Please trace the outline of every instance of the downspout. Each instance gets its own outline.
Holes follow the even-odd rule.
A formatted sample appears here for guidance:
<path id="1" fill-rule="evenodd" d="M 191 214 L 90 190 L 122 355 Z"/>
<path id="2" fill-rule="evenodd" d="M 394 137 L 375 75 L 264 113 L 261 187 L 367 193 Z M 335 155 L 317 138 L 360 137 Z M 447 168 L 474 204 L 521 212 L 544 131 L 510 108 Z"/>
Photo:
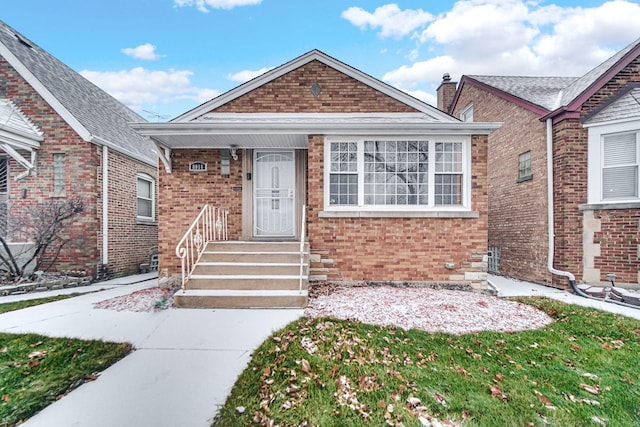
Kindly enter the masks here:
<path id="1" fill-rule="evenodd" d="M 108 147 L 105 145 L 102 146 L 102 265 L 108 265 L 108 190 L 109 186 L 108 173 Z"/>
<path id="2" fill-rule="evenodd" d="M 600 298 L 594 297 L 582 291 L 577 285 L 574 275 L 567 271 L 558 270 L 553 267 L 554 261 L 554 221 L 553 176 L 553 144 L 552 119 L 546 119 L 546 125 L 547 147 L 547 173 L 548 189 L 547 193 L 548 199 L 548 271 L 553 274 L 568 278 L 570 284 L 573 291 L 578 295 L 589 299 L 613 303 L 618 305 L 636 309 L 640 308 L 639 306 L 634 305 L 606 298 Z"/>
<path id="3" fill-rule="evenodd" d="M 554 203 L 553 180 L 553 144 L 552 119 L 546 119 L 546 126 L 547 152 L 547 186 L 548 208 L 548 271 L 553 274 L 568 278 L 570 284 L 574 292 L 582 296 L 588 296 L 577 287 L 575 277 L 572 273 L 555 269 L 553 265 L 554 263 L 554 240 L 555 236 L 554 227 Z"/>

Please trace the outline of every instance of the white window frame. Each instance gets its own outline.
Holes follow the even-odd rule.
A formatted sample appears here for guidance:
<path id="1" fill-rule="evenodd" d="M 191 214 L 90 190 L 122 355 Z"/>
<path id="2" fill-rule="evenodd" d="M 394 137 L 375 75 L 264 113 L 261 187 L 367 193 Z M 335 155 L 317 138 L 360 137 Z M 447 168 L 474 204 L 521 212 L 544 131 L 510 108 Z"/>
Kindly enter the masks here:
<path id="1" fill-rule="evenodd" d="M 143 221 L 155 221 L 155 180 L 151 176 L 144 174 L 136 174 L 136 179 L 135 183 L 136 187 L 136 219 Z M 141 198 L 138 194 L 138 181 L 141 180 L 148 182 L 150 184 L 151 192 L 151 199 Z M 140 199 L 147 200 L 151 200 L 151 215 L 150 217 L 138 215 L 138 203 Z"/>
<path id="2" fill-rule="evenodd" d="M 603 154 L 602 155 L 604 137 L 610 135 L 618 133 L 636 133 L 636 138 L 638 162 L 640 163 L 640 119 L 636 119 L 631 121 L 610 123 L 592 125 L 588 125 L 588 204 L 614 204 L 636 203 L 640 202 L 640 197 L 620 199 L 604 199 L 602 186 Z M 638 182 L 638 187 L 640 190 L 640 182 Z M 638 180 L 640 181 L 640 172 Z"/>
<path id="3" fill-rule="evenodd" d="M 473 122 L 474 119 L 473 114 L 474 113 L 473 108 L 473 104 L 470 104 L 462 110 L 459 117 L 461 121 L 466 122 Z"/>
<path id="4" fill-rule="evenodd" d="M 324 170 L 324 210 L 339 212 L 359 211 L 380 212 L 414 212 L 418 211 L 449 212 L 454 211 L 458 212 L 471 211 L 471 136 L 431 135 L 419 135 L 417 136 L 367 136 L 325 137 Z M 365 140 L 403 141 L 412 140 L 424 140 L 429 141 L 429 166 L 428 170 L 429 178 L 428 204 L 408 205 L 364 205 L 364 144 Z M 358 144 L 357 152 L 358 200 L 358 205 L 330 205 L 331 142 L 354 142 Z M 436 142 L 455 142 L 462 143 L 462 205 L 435 205 L 435 146 Z"/>

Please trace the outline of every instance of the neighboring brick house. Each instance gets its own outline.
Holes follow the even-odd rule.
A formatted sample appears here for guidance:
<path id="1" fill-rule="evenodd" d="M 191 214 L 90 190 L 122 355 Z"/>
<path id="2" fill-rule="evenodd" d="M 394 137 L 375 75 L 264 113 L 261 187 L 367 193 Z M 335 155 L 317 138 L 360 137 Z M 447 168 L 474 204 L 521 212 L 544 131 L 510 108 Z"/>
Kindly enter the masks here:
<path id="1" fill-rule="evenodd" d="M 554 268 L 574 274 L 577 280 L 593 284 L 606 281 L 606 274 L 615 274 L 617 282 L 635 284 L 640 282 L 640 81 L 640 38 L 581 77 L 463 76 L 454 95 L 447 95 L 456 84 L 449 80 L 443 81 L 440 92 L 443 109 L 462 119 L 503 122 L 502 127 L 489 136 L 489 246 L 492 253 L 499 256 L 499 273 L 520 279 L 566 286 L 567 280 L 549 273 L 547 143 L 551 144 L 553 152 L 553 209 L 555 244 Z"/>
<path id="2" fill-rule="evenodd" d="M 54 266 L 54 270 L 78 270 L 94 277 L 98 272 L 119 275 L 137 272 L 141 263 L 149 262 L 149 257 L 157 252 L 157 225 L 155 209 L 155 198 L 157 183 L 157 156 L 148 140 L 131 129 L 127 123 L 142 121 L 141 117 L 7 25 L 0 21 L 0 195 L 5 215 L 0 215 L 0 230 L 15 246 L 20 242 L 11 224 L 21 217 L 29 206 L 79 197 L 84 200 L 85 210 L 68 231 L 71 242 L 64 246 Z"/>
<path id="3" fill-rule="evenodd" d="M 150 137 L 158 145 L 162 162 L 159 173 L 159 240 L 160 268 L 170 275 L 180 273 L 180 262 L 176 255 L 176 245 L 205 203 L 229 209 L 229 238 L 235 240 L 293 240 L 300 239 L 302 207 L 307 205 L 306 229 L 312 257 L 312 269 L 316 266 L 321 280 L 359 282 L 399 282 L 452 283 L 484 290 L 486 282 L 487 222 L 486 136 L 498 126 L 485 123 L 462 123 L 458 120 L 315 49 L 168 122 L 133 125 L 141 133 Z"/>

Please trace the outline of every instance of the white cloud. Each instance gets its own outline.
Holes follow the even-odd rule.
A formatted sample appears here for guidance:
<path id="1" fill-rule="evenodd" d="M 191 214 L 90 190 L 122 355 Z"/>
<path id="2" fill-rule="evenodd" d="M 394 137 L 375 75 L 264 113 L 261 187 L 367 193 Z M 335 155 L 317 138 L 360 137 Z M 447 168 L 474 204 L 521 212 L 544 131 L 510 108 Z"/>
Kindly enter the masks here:
<path id="1" fill-rule="evenodd" d="M 247 6 L 260 4 L 262 0 L 174 0 L 174 4 L 180 7 L 191 6 L 196 6 L 196 8 L 202 12 L 208 12 L 207 6 L 216 9 L 225 9 L 227 10 L 242 6 Z"/>
<path id="2" fill-rule="evenodd" d="M 266 67 L 258 70 L 245 70 L 227 75 L 228 79 L 235 82 L 243 83 L 261 75 L 270 70 L 274 67 Z"/>
<path id="3" fill-rule="evenodd" d="M 580 76 L 606 59 L 639 36 L 640 4 L 625 0 L 612 0 L 593 7 L 579 7 L 541 6 L 539 2 L 524 0 L 458 0 L 450 10 L 438 15 L 417 34 L 410 36 L 418 43 L 417 50 L 406 57 L 410 62 L 386 73 L 383 79 L 398 87 L 407 88 L 414 92 L 426 88 L 433 91 L 440 82 L 443 73 L 448 72 L 456 80 L 463 74 L 527 75 Z M 351 22 L 359 26 L 369 24 Z M 426 51 L 431 58 L 424 57 Z"/>
<path id="4" fill-rule="evenodd" d="M 149 70 L 142 67 L 137 67 L 129 70 L 111 71 L 106 72 L 85 70 L 79 73 L 83 76 L 131 108 L 139 111 L 145 106 L 156 104 L 167 104 L 179 100 L 190 100 L 200 103 L 207 101 L 221 93 L 215 90 L 195 87 L 191 82 L 192 72 L 187 70 L 177 70 L 159 71 Z"/>
<path id="5" fill-rule="evenodd" d="M 123 53 L 136 59 L 151 60 L 156 60 L 165 56 L 166 55 L 159 55 L 155 52 L 156 46 L 147 42 L 146 44 L 140 45 L 134 48 L 126 48 L 120 49 Z"/>
<path id="6" fill-rule="evenodd" d="M 374 12 L 370 13 L 359 7 L 352 7 L 342 12 L 341 16 L 353 24 L 364 30 L 368 28 L 375 29 L 381 28 L 379 34 L 382 37 L 401 37 L 409 34 L 415 30 L 421 27 L 433 19 L 433 15 L 420 9 L 414 10 L 407 9 L 402 11 L 396 4 L 389 4 L 376 8 Z"/>

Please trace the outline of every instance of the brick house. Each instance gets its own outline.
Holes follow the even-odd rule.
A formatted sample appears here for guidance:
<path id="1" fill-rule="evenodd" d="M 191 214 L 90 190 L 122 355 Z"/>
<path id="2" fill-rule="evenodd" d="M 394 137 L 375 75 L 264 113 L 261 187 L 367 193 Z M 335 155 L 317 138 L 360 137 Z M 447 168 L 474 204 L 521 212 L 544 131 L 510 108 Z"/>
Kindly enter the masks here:
<path id="1" fill-rule="evenodd" d="M 483 290 L 486 285 L 487 215 L 486 147 L 488 134 L 498 126 L 490 123 L 464 123 L 390 86 L 315 49 L 221 95 L 167 123 L 135 123 L 134 128 L 154 141 L 161 155 L 159 175 L 159 249 L 161 273 L 171 276 L 181 273 L 181 261 L 176 255 L 176 246 L 205 204 L 229 211 L 221 236 L 231 243 L 202 246 L 201 265 L 188 264 L 185 281 L 195 269 L 177 303 L 190 306 L 288 305 L 284 300 L 270 302 L 246 299 L 259 294 L 253 285 L 271 296 L 306 287 L 307 279 L 324 281 L 445 283 Z M 289 264 L 290 270 L 277 270 L 255 255 L 277 249 L 294 257 L 276 262 L 283 268 Z M 300 251 L 299 240 L 308 241 L 302 257 L 312 262 L 298 270 L 295 254 Z M 292 305 L 305 304 L 305 290 L 297 300 Z M 187 302 L 189 294 L 201 297 L 201 302 Z M 252 271 L 262 271 L 262 277 L 250 277 Z M 235 298 L 235 302 L 224 301 L 222 295 Z M 203 240 L 196 233 L 195 242 Z"/>
<path id="2" fill-rule="evenodd" d="M 128 122 L 141 122 L 142 118 L 6 24 L 0 21 L 0 194 L 4 214 L 0 216 L 0 229 L 11 245 L 20 245 L 20 238 L 12 225 L 33 205 L 82 197 L 86 209 L 68 231 L 71 242 L 64 246 L 53 269 L 83 271 L 89 276 L 95 276 L 98 272 L 119 275 L 137 272 L 141 263 L 148 262 L 150 255 L 157 253 L 157 225 L 154 200 L 157 186 L 157 156 L 151 144 L 129 127 Z"/>
<path id="3" fill-rule="evenodd" d="M 441 108 L 464 120 L 492 121 L 503 122 L 501 128 L 489 136 L 489 247 L 499 264 L 493 267 L 501 274 L 529 281 L 566 286 L 566 280 L 549 273 L 548 259 L 552 260 L 553 268 L 573 274 L 578 281 L 594 284 L 606 281 L 606 274 L 615 274 L 617 283 L 640 283 L 640 101 L 640 38 L 581 77 L 529 77 L 464 75 L 457 86 L 447 78 L 439 91 Z M 552 168 L 554 245 L 549 252 L 548 165 Z M 550 148 L 552 161 L 548 163 Z"/>

